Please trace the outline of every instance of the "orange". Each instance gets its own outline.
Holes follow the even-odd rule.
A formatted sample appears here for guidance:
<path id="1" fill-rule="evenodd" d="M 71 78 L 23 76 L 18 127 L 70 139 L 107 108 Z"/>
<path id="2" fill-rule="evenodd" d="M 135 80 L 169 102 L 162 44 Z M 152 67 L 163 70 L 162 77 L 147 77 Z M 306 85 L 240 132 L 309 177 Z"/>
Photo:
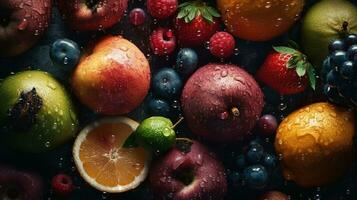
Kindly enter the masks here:
<path id="1" fill-rule="evenodd" d="M 284 119 L 278 128 L 275 143 L 275 148 L 281 159 L 281 163 L 284 176 L 287 180 L 295 181 L 298 185 L 305 187 L 312 187 L 324 185 L 332 182 L 341 177 L 351 166 L 354 157 L 355 150 L 353 144 L 353 138 L 355 134 L 355 124 L 353 112 L 349 110 L 335 106 L 329 103 L 315 103 L 300 109 L 294 112 Z"/>
<path id="2" fill-rule="evenodd" d="M 304 5 L 304 0 L 229 0 L 217 0 L 218 7 L 222 15 L 222 18 L 228 30 L 236 36 L 246 40 L 257 41 L 266 41 L 280 35 L 289 29 L 299 17 Z"/>
<path id="3" fill-rule="evenodd" d="M 106 118 L 92 124 L 83 129 L 77 138 L 74 144 L 73 151 L 74 160 L 78 170 L 82 177 L 93 187 L 103 192 L 118 193 L 133 189 L 139 185 L 146 178 L 148 171 L 148 167 L 150 159 L 150 152 L 141 147 L 129 148 L 122 147 L 125 141 L 134 130 L 138 127 L 138 123 L 126 117 L 119 117 L 115 118 Z"/>

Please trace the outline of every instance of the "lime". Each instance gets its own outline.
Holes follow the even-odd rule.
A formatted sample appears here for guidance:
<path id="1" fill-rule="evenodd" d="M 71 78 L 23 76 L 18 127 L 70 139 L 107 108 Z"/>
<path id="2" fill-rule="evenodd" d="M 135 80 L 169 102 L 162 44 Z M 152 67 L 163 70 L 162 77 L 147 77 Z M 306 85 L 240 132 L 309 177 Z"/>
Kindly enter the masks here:
<path id="1" fill-rule="evenodd" d="M 164 152 L 171 148 L 174 145 L 176 136 L 175 132 L 173 129 L 173 124 L 170 119 L 158 116 L 154 116 L 146 119 L 140 124 L 135 133 L 137 141 L 144 146 L 152 150 L 160 152 Z"/>

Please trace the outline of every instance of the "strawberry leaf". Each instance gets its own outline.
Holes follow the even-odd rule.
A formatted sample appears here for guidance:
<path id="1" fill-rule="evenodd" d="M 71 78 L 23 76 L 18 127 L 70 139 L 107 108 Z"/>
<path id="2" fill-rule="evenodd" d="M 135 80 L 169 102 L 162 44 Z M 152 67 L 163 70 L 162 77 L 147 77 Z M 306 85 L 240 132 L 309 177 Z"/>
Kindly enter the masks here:
<path id="1" fill-rule="evenodd" d="M 190 5 L 190 2 L 185 2 L 181 4 L 180 3 L 179 8 L 187 7 L 186 6 Z"/>
<path id="2" fill-rule="evenodd" d="M 276 52 L 284 54 L 296 54 L 298 51 L 292 48 L 280 46 L 275 47 L 274 45 L 273 48 Z"/>
<path id="3" fill-rule="evenodd" d="M 214 8 L 209 6 L 208 5 L 207 10 L 210 14 L 211 16 L 219 18 L 220 17 L 221 17 L 220 13 Z"/>
<path id="4" fill-rule="evenodd" d="M 313 90 L 317 89 L 316 88 L 316 78 L 315 71 L 314 67 L 310 64 L 308 64 L 307 71 L 307 73 L 310 85 Z"/>
<path id="5" fill-rule="evenodd" d="M 296 70 L 297 74 L 299 77 L 303 77 L 306 73 L 306 66 L 304 62 L 299 61 L 297 64 Z"/>
<path id="6" fill-rule="evenodd" d="M 196 7 L 192 7 L 190 10 L 188 15 L 187 16 L 190 23 L 194 18 L 195 20 L 196 14 L 197 16 L 198 9 Z"/>
<path id="7" fill-rule="evenodd" d="M 287 45 L 291 48 L 296 49 L 300 49 L 299 44 L 297 44 L 294 40 L 290 40 L 286 43 L 289 43 Z"/>
<path id="8" fill-rule="evenodd" d="M 297 56 L 294 56 L 290 58 L 287 64 L 287 68 L 292 69 L 290 68 L 295 68 L 297 63 L 298 63 L 299 60 Z"/>
<path id="9" fill-rule="evenodd" d="M 200 11 L 202 15 L 203 18 L 212 23 L 214 22 L 213 19 L 212 15 L 210 15 L 210 14 L 207 9 L 208 8 L 201 8 Z"/>
<path id="10" fill-rule="evenodd" d="M 181 19 L 187 16 L 189 12 L 188 11 L 187 9 L 183 9 L 178 13 L 177 18 L 180 19 Z"/>

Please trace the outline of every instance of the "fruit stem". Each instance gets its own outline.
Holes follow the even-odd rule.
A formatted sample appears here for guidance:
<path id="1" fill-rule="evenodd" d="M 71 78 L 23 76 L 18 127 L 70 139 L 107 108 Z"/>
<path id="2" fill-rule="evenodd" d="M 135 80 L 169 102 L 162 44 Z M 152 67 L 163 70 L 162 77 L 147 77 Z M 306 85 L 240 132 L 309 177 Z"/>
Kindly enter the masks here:
<path id="1" fill-rule="evenodd" d="M 237 107 L 233 107 L 231 110 L 231 112 L 235 117 L 239 117 L 240 116 L 240 112 L 238 108 Z"/>
<path id="2" fill-rule="evenodd" d="M 348 34 L 349 30 L 348 29 L 349 23 L 346 21 L 344 21 L 342 25 L 341 35 L 342 37 L 346 37 Z"/>
<path id="3" fill-rule="evenodd" d="M 175 127 L 183 121 L 184 117 L 180 117 L 180 119 L 170 128 L 175 129 Z"/>

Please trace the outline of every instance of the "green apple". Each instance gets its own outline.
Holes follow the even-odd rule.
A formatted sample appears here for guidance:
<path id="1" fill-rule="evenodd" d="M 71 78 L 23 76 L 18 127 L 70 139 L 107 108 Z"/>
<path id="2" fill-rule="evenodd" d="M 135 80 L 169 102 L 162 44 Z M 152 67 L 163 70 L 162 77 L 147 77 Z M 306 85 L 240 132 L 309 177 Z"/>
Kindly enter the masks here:
<path id="1" fill-rule="evenodd" d="M 322 61 L 327 57 L 328 53 L 328 47 L 329 43 L 336 39 L 340 38 L 349 33 L 357 34 L 357 7 L 353 4 L 345 0 L 322 0 L 309 9 L 304 18 L 302 27 L 301 31 L 301 42 L 304 52 L 308 57 L 312 64 L 317 67 L 322 67 Z"/>
<path id="2" fill-rule="evenodd" d="M 24 71 L 8 77 L 1 82 L 0 87 L 0 125 L 2 132 L 0 140 L 14 149 L 23 152 L 37 153 L 46 151 L 54 148 L 62 144 L 75 136 L 78 126 L 78 122 L 74 107 L 68 95 L 63 86 L 58 83 L 52 76 L 45 72 L 39 71 Z"/>

